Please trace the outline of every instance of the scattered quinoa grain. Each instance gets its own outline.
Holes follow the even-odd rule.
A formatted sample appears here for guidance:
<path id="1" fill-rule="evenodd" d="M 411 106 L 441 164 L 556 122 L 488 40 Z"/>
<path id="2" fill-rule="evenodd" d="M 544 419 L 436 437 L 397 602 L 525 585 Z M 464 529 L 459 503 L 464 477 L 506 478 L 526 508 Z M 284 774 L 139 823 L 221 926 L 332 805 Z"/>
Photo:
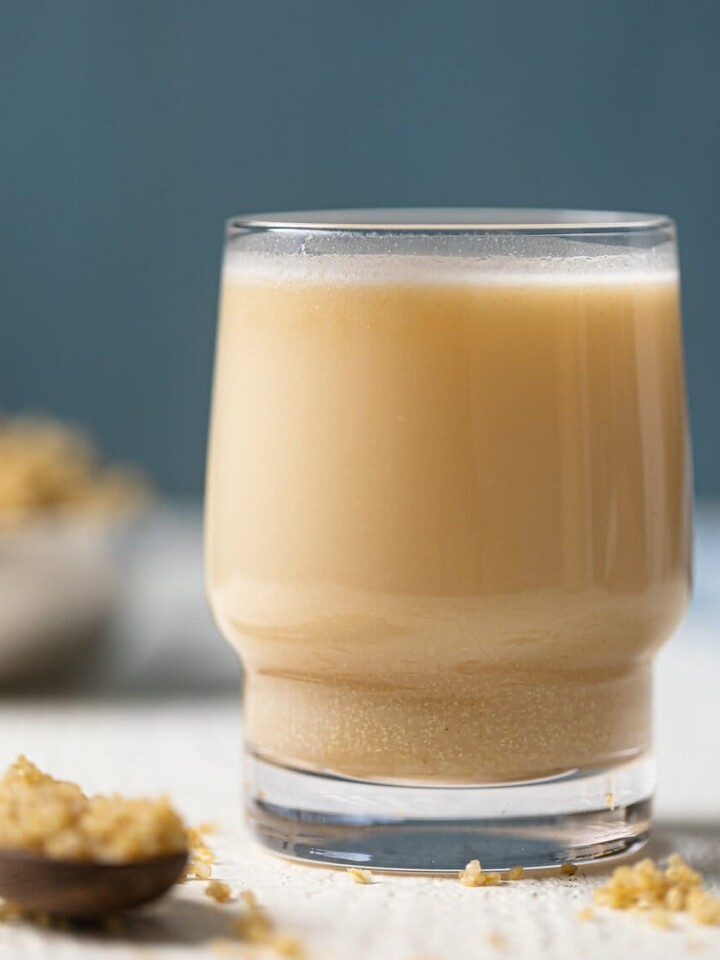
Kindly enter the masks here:
<path id="1" fill-rule="evenodd" d="M 250 889 L 246 889 L 241 892 L 240 896 L 246 906 L 250 909 L 258 907 L 258 901 L 256 896 L 254 892 Z"/>
<path id="2" fill-rule="evenodd" d="M 507 940 L 503 934 L 497 931 L 492 931 L 486 937 L 488 945 L 498 950 L 504 950 L 507 946 Z"/>
<path id="3" fill-rule="evenodd" d="M 205 836 L 203 835 L 210 833 L 215 833 L 217 830 L 217 824 L 213 821 L 203 821 L 194 828 L 195 831 L 201 835 Z"/>
<path id="4" fill-rule="evenodd" d="M 662 908 L 654 908 L 649 913 L 648 918 L 651 924 L 657 927 L 664 928 L 668 928 L 672 927 L 672 922 L 669 912 Z"/>
<path id="5" fill-rule="evenodd" d="M 560 870 L 561 874 L 568 876 L 573 876 L 577 873 L 578 869 L 576 865 L 570 862 L 561 864 Z"/>
<path id="6" fill-rule="evenodd" d="M 212 868 L 211 864 L 204 862 L 196 862 L 193 867 L 195 878 L 202 880 L 206 880 L 210 878 L 212 874 Z"/>
<path id="7" fill-rule="evenodd" d="M 347 868 L 347 873 L 355 883 L 366 885 L 373 883 L 373 877 L 370 870 L 353 867 Z"/>
<path id="8" fill-rule="evenodd" d="M 212 832 L 216 829 L 214 823 L 206 822 L 193 827 L 188 827 L 186 831 L 186 840 L 189 853 L 189 859 L 184 879 L 190 879 L 195 878 L 203 880 L 209 879 L 212 875 L 212 865 L 215 861 L 215 854 L 207 845 L 205 837 L 206 832 Z"/>
<path id="9" fill-rule="evenodd" d="M 524 868 L 518 865 L 510 869 L 508 873 L 508 879 L 511 881 L 516 881 L 522 879 L 524 875 Z"/>
<path id="10" fill-rule="evenodd" d="M 704 889 L 702 876 L 687 864 L 680 855 L 674 854 L 669 857 L 665 869 L 648 857 L 631 866 L 627 865 L 617 867 L 605 886 L 595 891 L 594 899 L 598 905 L 620 910 L 640 911 L 646 913 L 653 924 L 660 926 L 672 926 L 670 914 L 685 911 L 692 920 L 698 923 L 715 925 L 720 924 L 720 898 L 714 896 Z"/>
<path id="11" fill-rule="evenodd" d="M 305 956 L 305 950 L 303 945 L 298 938 L 290 935 L 277 935 L 270 944 L 272 950 L 278 955 L 293 960 L 302 960 Z"/>
<path id="12" fill-rule="evenodd" d="M 211 880 L 206 886 L 204 892 L 206 896 L 218 903 L 225 904 L 231 902 L 231 888 L 227 883 L 217 880 Z"/>
<path id="13" fill-rule="evenodd" d="M 686 908 L 687 892 L 683 887 L 677 886 L 669 889 L 665 896 L 664 904 L 667 909 L 675 912 L 682 911 Z"/>
<path id="14" fill-rule="evenodd" d="M 232 932 L 240 939 L 253 944 L 266 944 L 271 938 L 274 925 L 264 911 L 260 907 L 252 909 L 236 918 L 232 926 Z"/>
<path id="15" fill-rule="evenodd" d="M 665 878 L 673 884 L 679 884 L 687 886 L 697 886 L 702 885 L 702 876 L 692 868 L 677 854 L 671 854 L 668 859 L 668 865 L 665 871 Z"/>
<path id="16" fill-rule="evenodd" d="M 587 922 L 593 919 L 595 915 L 593 908 L 589 906 L 585 906 L 578 911 L 578 919 L 584 922 Z"/>
<path id="17" fill-rule="evenodd" d="M 485 875 L 484 885 L 496 885 L 500 883 L 502 879 L 502 875 L 498 872 L 490 872 Z"/>
<path id="18" fill-rule="evenodd" d="M 458 878 L 461 884 L 470 887 L 482 886 L 485 882 L 485 877 L 482 870 L 481 865 L 479 860 L 475 859 L 468 862 L 464 869 L 458 873 Z"/>
<path id="19" fill-rule="evenodd" d="M 258 902 L 252 891 L 247 890 L 242 892 L 241 897 L 246 907 L 245 911 L 234 919 L 231 929 L 233 934 L 245 943 L 262 947 L 272 951 L 277 955 L 292 960 L 303 960 L 305 953 L 304 947 L 298 938 L 288 934 L 276 931 L 274 923 L 263 908 Z"/>
<path id="20" fill-rule="evenodd" d="M 698 924 L 709 925 L 716 925 L 720 924 L 720 898 L 711 895 L 701 888 L 697 888 L 690 891 L 687 898 L 687 911 L 691 919 Z"/>

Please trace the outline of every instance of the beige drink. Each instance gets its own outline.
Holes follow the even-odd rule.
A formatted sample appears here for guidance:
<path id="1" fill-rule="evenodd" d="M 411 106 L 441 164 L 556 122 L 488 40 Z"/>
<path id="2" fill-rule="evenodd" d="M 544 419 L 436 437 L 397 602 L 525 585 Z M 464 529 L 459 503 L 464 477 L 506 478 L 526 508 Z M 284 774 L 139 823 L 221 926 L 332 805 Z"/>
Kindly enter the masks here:
<path id="1" fill-rule="evenodd" d="M 368 779 L 455 783 L 529 780 L 575 769 L 593 769 L 642 754 L 649 744 L 650 657 L 677 625 L 688 596 L 688 540 L 685 418 L 677 282 L 673 271 L 639 271 L 593 265 L 591 270 L 516 269 L 488 264 L 449 271 L 437 260 L 416 258 L 411 272 L 387 258 L 377 269 L 369 258 L 324 259 L 283 273 L 270 257 L 236 256 L 228 259 L 223 285 L 208 487 L 208 580 L 212 607 L 222 631 L 240 649 L 246 672 L 246 734 L 254 750 L 284 763 Z"/>

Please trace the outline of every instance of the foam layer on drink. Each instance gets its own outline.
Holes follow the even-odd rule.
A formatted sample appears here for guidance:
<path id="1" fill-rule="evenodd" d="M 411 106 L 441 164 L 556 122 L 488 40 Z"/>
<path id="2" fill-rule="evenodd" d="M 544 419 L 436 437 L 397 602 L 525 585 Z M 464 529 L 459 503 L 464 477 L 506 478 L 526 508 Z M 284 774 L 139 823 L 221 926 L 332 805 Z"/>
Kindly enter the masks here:
<path id="1" fill-rule="evenodd" d="M 677 282 L 677 266 L 672 250 L 654 249 L 640 254 L 621 249 L 598 256 L 575 254 L 531 257 L 508 254 L 480 257 L 374 254 L 308 254 L 301 249 L 294 256 L 265 253 L 230 252 L 226 258 L 223 275 L 224 283 L 231 283 L 254 279 L 278 283 L 294 281 L 335 284 L 374 283 L 422 283 L 512 285 L 544 284 L 549 286 Z M 578 245 L 565 243 L 564 248 Z"/>

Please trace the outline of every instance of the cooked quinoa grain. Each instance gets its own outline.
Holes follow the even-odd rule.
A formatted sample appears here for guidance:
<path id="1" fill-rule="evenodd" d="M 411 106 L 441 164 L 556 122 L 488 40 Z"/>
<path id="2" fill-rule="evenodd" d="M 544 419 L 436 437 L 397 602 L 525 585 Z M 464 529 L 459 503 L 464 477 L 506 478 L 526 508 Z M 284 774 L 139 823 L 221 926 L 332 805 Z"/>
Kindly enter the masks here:
<path id="1" fill-rule="evenodd" d="M 192 879 L 208 880 L 212 875 L 212 865 L 215 861 L 215 854 L 206 842 L 206 833 L 215 831 L 215 825 L 209 822 L 186 828 L 186 840 L 189 853 L 189 857 L 183 880 Z"/>
<path id="2" fill-rule="evenodd" d="M 234 918 L 231 928 L 233 935 L 246 944 L 261 947 L 277 956 L 298 960 L 304 960 L 306 954 L 302 942 L 296 937 L 281 931 L 277 931 L 275 923 L 260 904 L 252 891 L 246 890 L 239 895 L 246 908 Z"/>
<path id="3" fill-rule="evenodd" d="M 248 908 L 251 909 L 258 907 L 258 901 L 255 893 L 251 890 L 248 889 L 241 892 L 240 896 L 243 901 Z"/>
<path id="4" fill-rule="evenodd" d="M 270 944 L 271 948 L 278 956 L 286 958 L 289 960 L 302 960 L 305 956 L 305 950 L 301 941 L 297 937 L 290 935 L 278 934 Z"/>
<path id="5" fill-rule="evenodd" d="M 204 892 L 206 896 L 218 903 L 223 904 L 229 903 L 232 898 L 232 894 L 230 886 L 226 883 L 216 880 L 211 880 L 206 886 Z"/>
<path id="6" fill-rule="evenodd" d="M 595 901 L 598 905 L 620 910 L 644 912 L 652 923 L 659 926 L 671 926 L 671 914 L 685 911 L 692 921 L 702 924 L 720 924 L 720 898 L 714 896 L 704 889 L 702 876 L 685 862 L 681 856 L 674 854 L 668 858 L 667 865 L 664 869 L 652 859 L 645 859 L 632 866 L 623 866 L 616 868 L 607 884 L 595 892 Z"/>
<path id="7" fill-rule="evenodd" d="M 507 946 L 507 939 L 503 934 L 497 931 L 492 931 L 487 936 L 487 944 L 497 950 L 504 950 Z"/>
<path id="8" fill-rule="evenodd" d="M 472 887 L 485 885 L 485 876 L 482 870 L 481 865 L 479 860 L 475 859 L 468 862 L 464 869 L 457 874 L 461 884 Z"/>

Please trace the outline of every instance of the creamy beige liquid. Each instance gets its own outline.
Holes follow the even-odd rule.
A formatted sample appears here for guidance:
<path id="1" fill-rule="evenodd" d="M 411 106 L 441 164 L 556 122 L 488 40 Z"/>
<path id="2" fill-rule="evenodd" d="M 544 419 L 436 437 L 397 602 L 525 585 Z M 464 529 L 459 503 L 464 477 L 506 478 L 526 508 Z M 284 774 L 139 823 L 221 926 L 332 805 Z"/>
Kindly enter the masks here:
<path id="1" fill-rule="evenodd" d="M 246 671 L 246 731 L 252 747 L 281 761 L 366 778 L 476 783 L 528 779 L 577 768 L 593 768 L 639 754 L 648 748 L 651 656 L 679 622 L 688 596 L 688 539 L 685 417 L 677 284 L 673 275 L 519 276 L 377 279 L 346 274 L 278 277 L 248 268 L 225 271 L 217 361 L 207 507 L 209 593 L 218 625 L 241 653 Z"/>

